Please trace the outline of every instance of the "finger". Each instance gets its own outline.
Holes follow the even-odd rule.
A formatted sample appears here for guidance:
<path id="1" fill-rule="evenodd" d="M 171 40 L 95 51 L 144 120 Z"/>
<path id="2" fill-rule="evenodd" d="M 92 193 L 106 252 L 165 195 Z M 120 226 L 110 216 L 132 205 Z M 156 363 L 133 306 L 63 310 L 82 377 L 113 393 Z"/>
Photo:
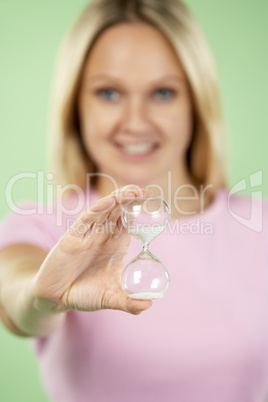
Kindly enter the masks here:
<path id="1" fill-rule="evenodd" d="M 91 220 L 91 218 L 97 215 L 103 214 L 107 214 L 121 202 L 123 203 L 126 202 L 133 200 L 135 197 L 135 193 L 132 191 L 126 191 L 117 195 L 111 194 L 107 196 L 100 199 L 89 208 L 82 213 L 82 219 L 85 219 L 85 221 Z"/>
<path id="2" fill-rule="evenodd" d="M 101 223 L 106 220 L 110 210 L 116 203 L 112 196 L 110 199 L 102 199 L 93 205 L 91 209 L 84 210 L 80 216 L 76 220 L 73 225 L 69 227 L 68 231 L 67 231 L 70 235 L 78 237 L 83 236 L 92 229 L 93 225 L 97 223 Z"/>
<path id="3" fill-rule="evenodd" d="M 105 214 L 110 212 L 110 210 L 116 206 L 116 201 L 114 197 L 110 195 L 102 198 L 92 205 L 90 209 L 87 210 L 88 214 Z"/>
<path id="4" fill-rule="evenodd" d="M 115 191 L 109 195 L 100 199 L 95 203 L 89 209 L 84 211 L 81 216 L 82 221 L 90 222 L 95 215 L 104 214 L 104 215 L 110 212 L 114 208 L 119 205 L 126 203 L 132 200 L 137 197 L 145 197 L 151 195 L 152 191 L 149 189 L 142 189 L 137 186 L 132 185 L 126 186 Z"/>
<path id="5" fill-rule="evenodd" d="M 121 216 L 121 208 L 122 207 L 118 206 L 116 207 L 109 213 L 108 217 L 109 221 L 111 221 L 117 224 L 118 221 Z"/>
<path id="6" fill-rule="evenodd" d="M 102 198 L 95 203 L 88 209 L 83 211 L 81 215 L 77 218 L 73 225 L 69 228 L 67 232 L 72 236 L 79 237 L 87 235 L 93 231 L 97 228 L 106 221 L 108 217 L 117 225 L 118 220 L 120 215 L 120 208 L 115 196 L 109 195 L 109 196 Z M 122 200 L 122 204 L 129 202 L 135 198 L 135 194 L 133 192 L 129 192 L 124 194 L 124 196 Z M 110 213 L 114 210 L 116 211 L 112 214 Z"/>
<path id="7" fill-rule="evenodd" d="M 97 223 L 103 223 L 107 220 L 116 224 L 121 215 L 121 205 L 123 205 L 132 202 L 135 198 L 135 194 L 132 192 L 127 192 L 123 194 L 122 198 L 120 197 L 119 203 L 118 200 L 115 196 L 111 195 L 106 197 L 99 202 L 94 205 L 85 215 L 86 221 L 91 222 L 94 226 L 95 222 Z M 92 217 L 95 220 L 92 223 Z"/>
<path id="8" fill-rule="evenodd" d="M 131 184 L 124 186 L 118 189 L 117 189 L 110 194 L 115 195 L 126 192 L 131 191 L 135 192 L 138 196 L 139 193 L 141 196 L 142 189 L 138 185 Z"/>
<path id="9" fill-rule="evenodd" d="M 100 218 L 105 220 L 110 212 L 117 204 L 115 199 L 113 196 L 109 196 L 100 199 L 89 208 L 83 211 L 82 213 L 77 220 L 77 222 L 81 222 L 91 224 L 95 221 Z"/>
<path id="10" fill-rule="evenodd" d="M 121 212 L 118 206 L 130 203 L 134 198 L 138 197 L 147 197 L 151 195 L 152 191 L 149 189 L 142 189 L 137 186 L 131 185 L 119 189 L 106 197 L 102 198 L 92 205 L 91 208 L 84 211 L 82 213 L 72 226 L 68 230 L 69 233 L 76 236 L 82 236 L 92 229 L 93 225 L 104 223 L 108 216 L 111 221 L 120 224 L 119 220 Z"/>
<path id="11" fill-rule="evenodd" d="M 102 303 L 102 308 L 107 309 L 115 309 L 119 310 L 136 315 L 137 315 L 146 310 L 152 306 L 152 300 L 147 300 L 133 299 L 128 297 L 121 286 L 118 285 L 117 291 L 110 292 L 106 293 L 102 299 L 103 305 Z"/>
<path id="12" fill-rule="evenodd" d="M 123 187 L 115 191 L 111 194 L 115 197 L 119 205 L 127 201 L 128 197 L 129 197 L 133 194 L 135 198 L 142 198 L 147 197 L 152 195 L 152 190 L 148 189 L 143 189 L 137 186 L 132 185 L 128 185 L 128 186 Z"/>
<path id="13" fill-rule="evenodd" d="M 144 311 L 148 309 L 153 305 L 152 300 L 137 300 L 127 297 L 125 303 L 125 311 L 135 315 L 137 315 Z"/>

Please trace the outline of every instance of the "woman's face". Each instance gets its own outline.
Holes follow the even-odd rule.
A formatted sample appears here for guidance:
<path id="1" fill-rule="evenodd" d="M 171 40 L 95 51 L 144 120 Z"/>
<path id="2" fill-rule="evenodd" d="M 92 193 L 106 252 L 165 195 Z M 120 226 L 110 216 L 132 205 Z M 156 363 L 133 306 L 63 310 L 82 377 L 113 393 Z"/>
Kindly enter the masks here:
<path id="1" fill-rule="evenodd" d="M 100 172 L 112 176 L 119 186 L 134 183 L 143 186 L 147 184 L 160 183 L 169 170 L 180 181 L 180 174 L 184 167 L 184 155 L 191 139 L 192 125 L 192 116 L 191 103 L 185 75 L 171 46 L 165 37 L 157 30 L 149 25 L 142 23 L 128 24 L 124 23 L 110 28 L 103 32 L 92 47 L 85 65 L 79 98 L 79 114 L 84 146 Z"/>

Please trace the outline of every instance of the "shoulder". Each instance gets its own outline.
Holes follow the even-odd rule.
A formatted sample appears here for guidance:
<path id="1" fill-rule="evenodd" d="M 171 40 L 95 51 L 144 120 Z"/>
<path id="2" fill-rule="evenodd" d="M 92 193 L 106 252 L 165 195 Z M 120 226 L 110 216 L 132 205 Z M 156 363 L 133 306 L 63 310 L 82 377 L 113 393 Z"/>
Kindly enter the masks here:
<path id="1" fill-rule="evenodd" d="M 9 212 L 0 220 L 0 247 L 1 249 L 8 246 L 19 244 L 29 244 L 37 246 L 48 251 L 51 249 L 57 240 L 57 236 L 54 230 L 55 226 L 55 214 L 50 212 L 49 207 L 43 203 L 30 200 L 22 201 L 15 204 L 9 205 Z"/>
<path id="2" fill-rule="evenodd" d="M 267 230 L 268 214 L 268 200 L 263 195 L 262 191 L 254 192 L 247 195 L 243 195 L 235 193 L 231 189 L 226 191 L 225 199 L 226 201 L 226 211 L 230 217 L 239 223 L 252 230 L 256 232 L 262 232 L 263 229 Z"/>
<path id="3" fill-rule="evenodd" d="M 64 193 L 64 189 L 60 189 L 56 195 L 55 199 L 49 202 L 27 200 L 9 205 L 9 212 L 5 215 L 0 222 L 0 248 L 14 244 L 23 243 L 29 243 L 47 250 L 50 250 L 64 233 L 70 227 L 83 211 L 91 206 L 100 197 L 94 188 L 91 188 L 86 191 L 75 191 L 71 193 Z"/>

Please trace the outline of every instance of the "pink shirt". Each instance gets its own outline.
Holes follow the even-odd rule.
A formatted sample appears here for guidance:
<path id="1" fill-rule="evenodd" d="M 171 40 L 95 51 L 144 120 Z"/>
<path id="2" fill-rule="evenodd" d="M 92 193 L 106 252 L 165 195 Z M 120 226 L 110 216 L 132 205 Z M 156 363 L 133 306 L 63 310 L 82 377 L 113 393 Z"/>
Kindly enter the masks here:
<path id="1" fill-rule="evenodd" d="M 214 402 L 265 402 L 268 394 L 268 201 L 263 202 L 263 212 L 260 201 L 252 201 L 252 207 L 262 214 L 262 231 L 253 230 L 254 222 L 241 223 L 236 216 L 249 217 L 251 202 L 249 197 L 233 196 L 228 210 L 228 190 L 222 189 L 204 213 L 177 220 L 171 220 L 169 228 L 151 244 L 150 250 L 166 264 L 171 276 L 171 288 L 163 299 L 154 301 L 152 308 L 136 317 L 120 311 L 106 310 L 91 312 L 70 311 L 63 327 L 51 336 L 32 340 L 39 362 L 44 385 L 52 401 L 59 402 Z M 17 243 L 32 243 L 49 251 L 70 224 L 66 213 L 61 223 L 62 206 L 57 209 L 26 217 L 12 213 L 0 225 L 0 247 Z M 141 246 L 137 240 L 132 239 L 126 263 L 140 252 Z M 95 191 L 91 191 L 92 203 L 99 197 Z M 68 198 L 66 205 L 75 205 L 74 199 Z M 23 208 L 37 205 L 26 203 Z"/>

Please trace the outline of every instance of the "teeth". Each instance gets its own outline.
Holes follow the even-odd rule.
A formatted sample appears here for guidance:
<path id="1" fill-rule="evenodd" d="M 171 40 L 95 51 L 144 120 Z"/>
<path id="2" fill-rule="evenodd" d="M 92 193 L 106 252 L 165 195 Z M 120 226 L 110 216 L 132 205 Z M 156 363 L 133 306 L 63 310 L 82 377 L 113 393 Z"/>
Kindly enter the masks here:
<path id="1" fill-rule="evenodd" d="M 131 154 L 144 154 L 151 151 L 153 149 L 154 145 L 150 143 L 141 143 L 139 144 L 126 144 L 122 145 L 123 150 L 128 153 Z"/>

